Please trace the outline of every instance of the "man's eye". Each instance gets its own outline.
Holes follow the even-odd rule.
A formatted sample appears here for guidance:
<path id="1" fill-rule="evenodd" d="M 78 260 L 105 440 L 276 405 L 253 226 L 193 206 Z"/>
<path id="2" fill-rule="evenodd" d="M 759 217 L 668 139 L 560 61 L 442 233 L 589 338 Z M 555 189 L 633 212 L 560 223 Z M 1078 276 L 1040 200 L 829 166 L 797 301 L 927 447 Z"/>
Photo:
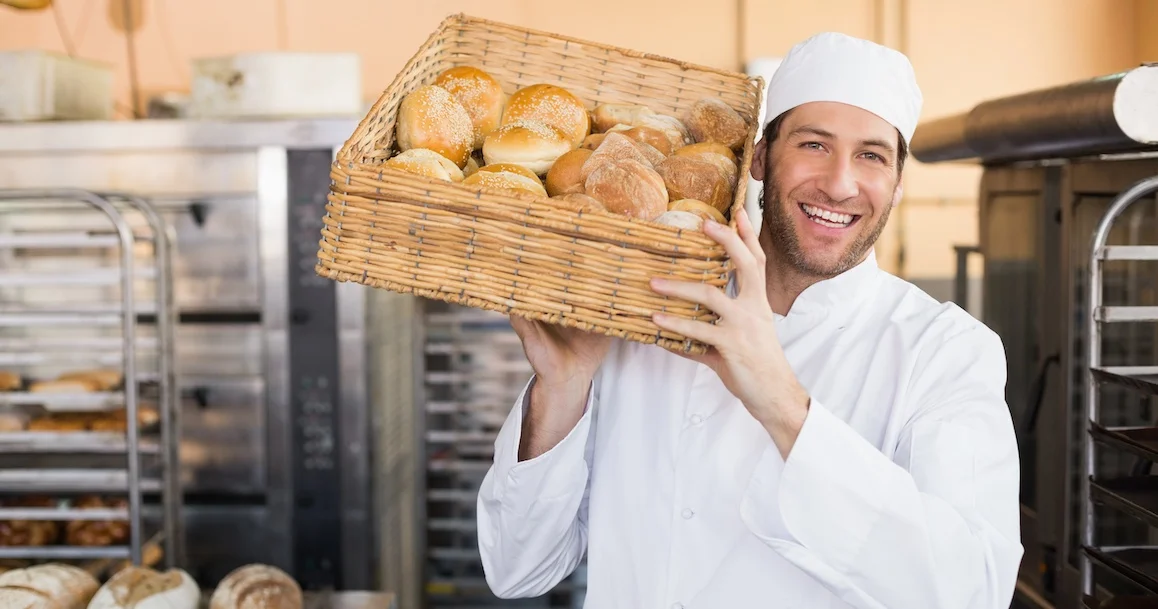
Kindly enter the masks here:
<path id="1" fill-rule="evenodd" d="M 809 148 L 819 149 L 823 146 L 818 142 L 806 142 L 802 144 L 802 147 Z"/>

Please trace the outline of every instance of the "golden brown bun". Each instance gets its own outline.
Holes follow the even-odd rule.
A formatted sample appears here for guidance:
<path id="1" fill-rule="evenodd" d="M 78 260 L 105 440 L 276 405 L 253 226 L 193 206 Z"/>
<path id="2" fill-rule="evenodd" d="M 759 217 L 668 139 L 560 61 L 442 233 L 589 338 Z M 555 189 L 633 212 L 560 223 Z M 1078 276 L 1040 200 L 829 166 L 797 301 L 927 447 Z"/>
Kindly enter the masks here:
<path id="1" fill-rule="evenodd" d="M 447 90 L 463 107 L 470 117 L 474 128 L 474 134 L 472 147 L 476 149 L 481 147 L 487 135 L 499 127 L 507 101 L 507 97 L 498 80 L 483 70 L 470 66 L 459 66 L 445 71 L 437 77 L 434 84 Z"/>
<path id="2" fill-rule="evenodd" d="M 649 167 L 654 167 L 656 157 L 646 154 L 643 150 L 643 145 L 617 132 L 609 132 L 599 147 L 594 151 L 582 166 L 580 177 L 584 183 L 594 170 L 606 163 L 624 159 L 633 159 L 640 162 Z M 653 149 L 654 155 L 659 153 Z"/>
<path id="3" fill-rule="evenodd" d="M 644 115 L 639 124 L 634 126 L 644 126 L 652 128 L 663 133 L 667 136 L 672 146 L 673 152 L 685 146 L 695 142 L 685 124 L 677 118 L 669 115 L 660 114 Z"/>
<path id="4" fill-rule="evenodd" d="M 712 163 L 718 167 L 727 177 L 728 184 L 730 189 L 734 190 L 737 184 L 738 174 L 738 168 L 736 163 L 727 156 L 716 151 L 702 148 L 694 152 L 685 152 L 685 150 L 695 148 L 698 146 L 712 146 L 727 150 L 721 145 L 713 143 L 695 144 L 680 149 L 675 156 L 682 156 L 690 158 L 694 158 Z"/>
<path id="5" fill-rule="evenodd" d="M 60 375 L 57 380 L 64 381 L 79 380 L 90 381 L 95 384 L 100 391 L 109 391 L 121 385 L 123 379 L 123 375 L 119 370 L 111 369 L 97 369 L 93 370 L 85 370 L 77 371 Z"/>
<path id="6" fill-rule="evenodd" d="M 37 417 L 31 420 L 28 425 L 28 431 L 77 432 L 87 430 L 91 422 L 90 418 L 86 417 L 61 415 L 51 415 L 49 416 Z"/>
<path id="7" fill-rule="evenodd" d="M 435 179 L 453 182 L 461 182 L 464 178 L 463 171 L 455 163 L 432 150 L 419 148 L 414 148 L 403 152 L 386 161 L 385 165 L 402 171 Z"/>
<path id="8" fill-rule="evenodd" d="M 77 393 L 94 392 L 99 391 L 99 386 L 95 381 L 84 379 L 77 379 L 73 380 L 63 380 L 41 381 L 32 383 L 29 387 L 29 393 Z"/>
<path id="9" fill-rule="evenodd" d="M 606 206 L 597 199 L 586 194 L 580 193 L 573 193 L 562 195 L 550 197 L 553 199 L 566 201 L 576 206 L 577 210 L 585 212 L 598 211 L 607 211 Z"/>
<path id="10" fill-rule="evenodd" d="M 467 110 L 445 89 L 431 84 L 418 88 L 403 99 L 399 107 L 396 131 L 396 138 L 399 149 L 403 151 L 418 148 L 429 149 L 452 161 L 460 169 L 465 166 L 474 145 L 474 127 Z"/>
<path id="11" fill-rule="evenodd" d="M 669 203 L 668 207 L 669 211 L 683 211 L 697 215 L 706 220 L 711 219 L 721 224 L 726 223 L 725 216 L 717 209 L 700 201 L 692 199 L 679 199 Z"/>
<path id="12" fill-rule="evenodd" d="M 662 177 L 652 168 L 635 159 L 629 158 L 601 164 L 593 170 L 585 182 L 585 192 L 600 201 L 609 211 L 631 217 L 649 220 L 656 218 L 667 210 L 668 196 Z"/>
<path id="13" fill-rule="evenodd" d="M 705 142 L 686 145 L 673 153 L 679 156 L 695 156 L 715 153 L 724 156 L 734 165 L 738 167 L 738 159 L 733 151 L 724 145 L 713 142 Z"/>
<path id="14" fill-rule="evenodd" d="M 591 117 L 594 124 L 594 131 L 598 133 L 606 132 L 618 125 L 623 125 L 631 127 L 641 124 L 645 116 L 651 116 L 655 114 L 650 108 L 641 105 L 614 103 L 604 103 L 596 106 L 593 111 Z"/>
<path id="15" fill-rule="evenodd" d="M 606 133 L 595 133 L 597 134 L 592 134 L 585 138 L 580 147 L 594 151 L 600 146 L 606 137 Z"/>
<path id="16" fill-rule="evenodd" d="M 529 192 L 543 197 L 547 196 L 546 190 L 538 180 L 533 180 L 523 175 L 515 173 L 502 171 L 498 172 L 485 172 L 481 170 L 464 180 L 463 184 L 488 188 L 502 189 Z"/>
<path id="17" fill-rule="evenodd" d="M 732 192 L 726 176 L 715 164 L 696 158 L 673 156 L 666 159 L 655 168 L 662 177 L 672 200 L 693 199 L 705 202 L 722 212 L 727 211 L 731 204 Z"/>
<path id="18" fill-rule="evenodd" d="M 472 155 L 468 160 L 465 166 L 462 171 L 463 171 L 464 178 L 468 177 L 479 170 L 480 165 L 477 159 Z"/>
<path id="19" fill-rule="evenodd" d="M 14 391 L 19 390 L 22 386 L 22 379 L 20 375 L 9 371 L 0 371 L 0 391 Z"/>
<path id="20" fill-rule="evenodd" d="M 697 215 L 686 211 L 670 210 L 662 214 L 653 221 L 658 223 L 682 229 L 693 230 L 702 230 L 704 219 Z"/>
<path id="21" fill-rule="evenodd" d="M 552 197 L 562 195 L 583 192 L 584 184 L 582 177 L 582 170 L 584 163 L 594 154 L 590 149 L 579 148 L 565 154 L 558 159 L 547 173 L 545 183 L 547 193 Z"/>
<path id="22" fill-rule="evenodd" d="M 505 124 L 487 137 L 483 147 L 483 153 L 487 165 L 498 163 L 510 163 L 519 165 L 538 175 L 544 175 L 558 158 L 573 148 L 565 133 L 551 125 L 536 121 L 518 121 Z"/>
<path id="23" fill-rule="evenodd" d="M 494 163 L 479 168 L 479 171 L 500 172 L 505 171 L 522 175 L 541 183 L 541 181 L 536 174 L 523 166 L 511 163 Z"/>
<path id="24" fill-rule="evenodd" d="M 655 149 L 665 157 L 673 153 L 673 147 L 672 140 L 662 131 L 655 128 L 641 125 L 629 128 L 623 131 L 624 135 L 638 142 L 649 145 Z"/>
<path id="25" fill-rule="evenodd" d="M 564 88 L 548 84 L 535 84 L 516 91 L 510 98 L 502 119 L 503 126 L 520 121 L 540 121 L 556 127 L 564 134 L 571 148 L 576 148 L 590 132 L 590 119 L 587 109 L 579 99 Z"/>
<path id="26" fill-rule="evenodd" d="M 742 147 L 748 134 L 748 127 L 742 116 L 720 99 L 714 98 L 703 98 L 695 103 L 683 119 L 695 142 L 716 142 L 734 150 Z"/>
<path id="27" fill-rule="evenodd" d="M 68 545 L 92 547 L 118 545 L 126 542 L 129 535 L 129 527 L 126 521 L 107 521 L 77 520 L 67 522 L 65 530 L 65 540 Z M 106 500 L 93 495 L 79 497 L 72 507 L 79 509 L 103 509 L 128 508 L 127 500 L 121 498 Z"/>

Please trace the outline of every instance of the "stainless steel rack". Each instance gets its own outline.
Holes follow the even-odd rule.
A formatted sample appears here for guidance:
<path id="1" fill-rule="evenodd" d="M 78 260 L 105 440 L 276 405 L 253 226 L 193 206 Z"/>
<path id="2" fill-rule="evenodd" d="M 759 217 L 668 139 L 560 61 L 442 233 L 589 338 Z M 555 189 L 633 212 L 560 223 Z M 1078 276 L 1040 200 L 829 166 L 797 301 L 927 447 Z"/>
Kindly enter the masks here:
<path id="1" fill-rule="evenodd" d="M 1103 545 L 1099 543 L 1096 522 L 1097 508 L 1108 508 L 1131 517 L 1154 528 L 1158 528 L 1158 477 L 1149 473 L 1158 458 L 1158 426 L 1116 426 L 1103 423 L 1101 394 L 1109 385 L 1134 392 L 1147 399 L 1158 395 L 1158 366 L 1103 366 L 1103 324 L 1158 322 L 1158 306 L 1107 306 L 1103 299 L 1104 264 L 1116 262 L 1158 263 L 1158 244 L 1143 246 L 1108 246 L 1111 228 L 1129 207 L 1158 191 L 1158 175 L 1138 181 L 1115 198 L 1099 223 L 1092 240 L 1089 265 L 1086 355 L 1084 437 L 1084 476 L 1080 479 L 1082 497 L 1080 566 L 1083 598 L 1086 606 L 1094 607 L 1105 594 L 1094 572 L 1112 575 L 1141 594 L 1158 596 L 1158 546 L 1149 540 L 1137 545 Z M 1139 461 L 1131 475 L 1107 478 L 1100 475 L 1099 449 L 1108 449 L 1135 456 Z"/>
<path id="2" fill-rule="evenodd" d="M 147 539 L 161 540 L 169 567 L 183 564 L 183 535 L 180 515 L 181 493 L 178 464 L 179 414 L 174 361 L 174 319 L 172 283 L 172 232 L 148 202 L 130 194 L 66 189 L 38 190 L 0 190 L 0 369 L 17 371 L 23 382 L 51 380 L 53 372 L 81 369 L 113 369 L 123 378 L 122 387 L 82 393 L 18 391 L 0 392 L 0 413 L 34 415 L 124 412 L 124 431 L 29 431 L 25 429 L 0 432 L 0 499 L 29 494 L 72 495 L 92 493 L 126 497 L 126 508 L 0 507 L 0 520 L 61 521 L 120 521 L 128 524 L 127 544 L 101 546 L 50 545 L 0 547 L 0 558 L 34 561 L 59 560 L 127 559 L 140 565 Z M 146 495 L 159 495 L 160 531 L 146 531 Z M 146 403 L 156 408 L 156 430 L 142 428 L 139 418 Z"/>

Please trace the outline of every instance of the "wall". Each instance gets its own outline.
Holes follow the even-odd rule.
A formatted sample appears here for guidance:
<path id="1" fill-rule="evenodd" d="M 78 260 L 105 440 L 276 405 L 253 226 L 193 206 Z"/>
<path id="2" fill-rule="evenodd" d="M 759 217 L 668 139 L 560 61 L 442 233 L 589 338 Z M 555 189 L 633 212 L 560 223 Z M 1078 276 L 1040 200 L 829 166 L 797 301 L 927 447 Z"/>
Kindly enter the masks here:
<path id="1" fill-rule="evenodd" d="M 445 15 L 460 11 L 530 27 L 592 39 L 713 66 L 738 69 L 751 57 L 783 54 L 795 42 L 819 30 L 834 30 L 883 41 L 909 53 L 925 94 L 924 119 L 965 111 L 983 99 L 1110 73 L 1133 65 L 1142 59 L 1158 60 L 1158 41 L 1144 35 L 1158 25 L 1158 0 L 975 0 L 965 3 L 947 0 L 828 0 L 806 3 L 783 0 L 586 0 L 582 3 L 551 3 L 534 0 L 488 0 L 482 10 L 477 2 L 441 0 L 402 3 L 377 0 L 198 0 L 133 0 L 143 9 L 143 25 L 136 35 L 142 95 L 188 88 L 188 58 L 256 50 L 351 51 L 362 54 L 365 97 L 373 100 Z M 908 277 L 941 281 L 954 272 L 951 244 L 976 242 L 976 222 L 973 214 L 979 171 L 976 167 L 930 167 L 913 162 L 907 172 L 905 198 L 877 252 L 884 267 Z M 0 6 L 0 48 L 42 48 L 65 51 L 57 24 L 59 20 L 78 55 L 116 64 L 120 113 L 127 115 L 129 99 L 124 40 L 106 0 L 57 0 L 52 11 L 19 12 Z"/>

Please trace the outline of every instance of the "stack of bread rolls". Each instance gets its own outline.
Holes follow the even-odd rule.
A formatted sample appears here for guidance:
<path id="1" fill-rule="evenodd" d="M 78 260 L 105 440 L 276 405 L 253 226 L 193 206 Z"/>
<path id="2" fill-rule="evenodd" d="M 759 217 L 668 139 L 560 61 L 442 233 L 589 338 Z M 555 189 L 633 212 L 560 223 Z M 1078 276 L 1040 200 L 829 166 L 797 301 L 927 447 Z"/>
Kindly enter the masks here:
<path id="1" fill-rule="evenodd" d="M 0 547 L 38 547 L 56 544 L 60 537 L 60 523 L 49 520 L 15 520 L 0 520 Z M 0 506 L 11 508 L 51 508 L 56 506 L 57 502 L 51 498 L 38 496 L 25 496 L 6 498 L 0 502 Z"/>
<path id="2" fill-rule="evenodd" d="M 445 181 L 525 193 L 567 202 L 568 209 L 606 212 L 698 231 L 706 219 L 726 223 L 739 177 L 739 157 L 749 133 L 749 123 L 731 107 L 715 97 L 698 100 L 681 117 L 660 113 L 644 105 L 609 103 L 589 105 L 561 85 L 541 83 L 519 88 L 508 96 L 497 78 L 475 66 L 459 66 L 440 73 L 431 84 L 420 87 L 401 100 L 396 126 L 397 154 L 385 162 L 388 167 Z"/>

